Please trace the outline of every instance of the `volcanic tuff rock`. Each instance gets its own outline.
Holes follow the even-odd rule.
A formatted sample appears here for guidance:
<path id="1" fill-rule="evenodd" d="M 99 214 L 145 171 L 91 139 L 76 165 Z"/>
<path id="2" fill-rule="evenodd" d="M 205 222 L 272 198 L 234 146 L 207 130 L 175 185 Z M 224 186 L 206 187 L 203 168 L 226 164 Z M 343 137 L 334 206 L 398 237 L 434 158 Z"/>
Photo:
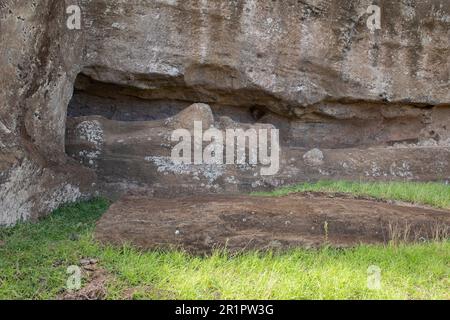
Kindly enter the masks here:
<path id="1" fill-rule="evenodd" d="M 301 160 L 304 152 L 317 148 L 324 153 L 324 167 L 310 175 L 300 164 L 292 167 L 308 179 L 329 176 L 354 176 L 355 171 L 381 178 L 394 172 L 396 178 L 425 179 L 449 179 L 448 159 L 450 84 L 450 6 L 447 0 L 376 1 L 382 9 L 381 30 L 371 32 L 367 27 L 367 9 L 373 0 L 306 0 L 302 1 L 242 0 L 149 0 L 133 1 L 111 0 L 3 0 L 0 4 L 0 152 L 0 224 L 12 224 L 21 219 L 38 218 L 62 203 L 90 196 L 99 190 L 95 168 L 82 165 L 65 154 L 65 133 L 67 108 L 70 101 L 72 116 L 102 116 L 108 109 L 98 107 L 109 101 L 117 107 L 109 116 L 110 120 L 159 120 L 173 116 L 193 103 L 208 103 L 222 122 L 268 123 L 280 128 L 283 144 L 300 149 L 297 160 Z M 82 12 L 82 30 L 69 30 L 66 26 L 66 7 L 78 4 Z M 386 159 L 385 168 L 367 156 L 381 157 L 378 152 L 363 149 L 381 146 L 399 149 Z M 364 161 L 347 162 L 349 153 L 365 155 Z M 98 132 L 103 119 L 85 129 Z M 159 112 L 148 115 L 148 108 Z M 337 148 L 331 155 L 325 150 Z M 341 165 L 331 162 L 341 159 Z"/>
<path id="2" fill-rule="evenodd" d="M 285 249 L 297 247 L 319 247 L 325 245 L 341 247 L 353 246 L 363 243 L 386 243 L 390 241 L 413 241 L 445 238 L 448 234 L 450 223 L 449 211 L 378 202 L 371 199 L 356 199 L 343 195 L 307 193 L 305 194 L 294 194 L 282 197 L 238 196 L 199 196 L 171 199 L 151 199 L 135 195 L 128 195 L 113 204 L 97 224 L 95 235 L 98 240 L 110 244 L 121 245 L 131 243 L 142 249 L 167 249 L 180 248 L 193 253 L 210 253 L 216 249 L 226 249 L 231 252 L 241 252 L 245 250 L 264 250 Z M 175 200 L 178 206 L 172 205 Z"/>
<path id="3" fill-rule="evenodd" d="M 70 117 L 67 122 L 66 152 L 84 166 L 94 169 L 97 174 L 100 193 L 105 196 L 116 198 L 129 191 L 135 191 L 160 197 L 172 197 L 181 194 L 198 194 L 204 192 L 237 193 L 262 190 L 300 181 L 335 178 L 351 180 L 444 180 L 450 178 L 450 148 L 431 139 L 435 143 L 428 145 L 428 139 L 421 144 L 408 142 L 393 146 L 394 141 L 406 141 L 423 139 L 419 132 L 429 132 L 435 124 L 433 120 L 420 131 L 416 121 L 404 116 L 388 121 L 375 117 L 369 121 L 357 120 L 366 124 L 364 128 L 352 127 L 347 130 L 350 136 L 333 134 L 334 123 L 325 120 L 320 124 L 322 128 L 318 129 L 313 125 L 297 120 L 286 121 L 278 124 L 282 136 L 291 136 L 280 143 L 279 164 L 275 163 L 277 156 L 272 146 L 271 131 L 276 126 L 263 122 L 238 122 L 226 116 L 216 117 L 210 106 L 205 104 L 194 104 L 171 117 L 154 120 L 126 121 L 104 116 L 88 116 Z M 192 154 L 190 163 L 176 163 L 172 157 L 172 152 L 179 141 L 173 141 L 171 133 L 178 129 L 188 129 L 191 154 L 194 147 L 194 121 L 201 121 L 203 125 L 202 135 L 210 126 L 221 131 L 223 142 L 229 143 L 225 130 L 231 129 L 254 130 L 255 134 L 265 128 L 271 159 L 270 164 L 229 164 L 225 162 L 228 152 L 227 147 L 221 145 L 223 156 L 219 163 L 194 164 Z M 133 116 L 147 118 L 152 116 L 147 113 L 138 114 L 135 109 Z M 235 148 L 245 148 L 248 155 L 250 145 L 239 146 L 235 140 Z M 262 168 L 271 169 L 271 175 L 262 175 Z M 342 128 L 350 126 L 355 120 L 349 123 L 341 119 Z M 203 142 L 202 154 L 211 142 Z M 432 120 L 435 110 L 426 112 Z M 315 137 L 308 137 L 307 132 L 315 132 Z M 308 149 L 313 144 L 322 148 Z M 394 125 L 403 123 L 400 129 Z M 125 115 L 118 113 L 119 119 Z"/>

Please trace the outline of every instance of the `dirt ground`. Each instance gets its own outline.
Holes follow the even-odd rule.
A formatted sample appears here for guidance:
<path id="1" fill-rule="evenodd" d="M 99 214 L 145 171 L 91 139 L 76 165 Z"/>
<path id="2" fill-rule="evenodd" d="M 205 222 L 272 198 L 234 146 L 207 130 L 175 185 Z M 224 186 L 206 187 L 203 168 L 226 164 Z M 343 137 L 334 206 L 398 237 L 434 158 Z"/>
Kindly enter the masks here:
<path id="1" fill-rule="evenodd" d="M 98 261 L 94 259 L 84 259 L 80 261 L 82 275 L 88 281 L 80 290 L 74 291 L 64 290 L 58 297 L 59 300 L 101 300 L 105 298 L 107 293 L 107 282 L 111 277 L 106 270 L 100 268 L 97 264 Z"/>
<path id="2" fill-rule="evenodd" d="M 105 243 L 121 244 L 130 243 L 142 249 L 158 249 L 181 248 L 189 252 L 198 254 L 209 253 L 214 249 L 225 248 L 232 252 L 254 249 L 286 249 L 296 247 L 318 247 L 326 244 L 337 247 L 346 247 L 364 243 L 386 243 L 390 241 L 424 241 L 448 236 L 450 224 L 450 211 L 442 210 L 396 202 L 386 202 L 340 194 L 313 193 L 309 192 L 281 197 L 240 196 L 199 196 L 170 199 L 149 198 L 137 195 L 127 195 L 114 204 L 98 223 L 95 234 L 97 239 Z"/>

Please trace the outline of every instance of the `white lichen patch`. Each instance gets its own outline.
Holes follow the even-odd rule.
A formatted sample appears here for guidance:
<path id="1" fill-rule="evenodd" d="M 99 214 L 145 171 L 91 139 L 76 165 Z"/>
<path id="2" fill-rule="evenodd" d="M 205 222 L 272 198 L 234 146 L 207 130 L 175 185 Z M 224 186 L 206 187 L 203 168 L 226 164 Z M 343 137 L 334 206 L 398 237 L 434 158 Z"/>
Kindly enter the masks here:
<path id="1" fill-rule="evenodd" d="M 231 184 L 237 184 L 238 182 L 234 176 L 231 176 L 227 177 L 224 179 L 226 183 Z"/>
<path id="2" fill-rule="evenodd" d="M 52 211 L 58 208 L 62 204 L 68 203 L 72 203 L 78 200 L 82 197 L 79 187 L 70 184 L 66 184 L 57 189 L 54 193 L 45 200 L 43 202 L 48 211 Z"/>
<path id="3" fill-rule="evenodd" d="M 87 120 L 89 121 L 84 121 L 79 124 L 76 128 L 76 134 L 79 139 L 84 140 L 93 144 L 99 148 L 103 145 L 104 140 L 104 136 L 102 127 L 100 122 L 96 120 Z"/>
<path id="4" fill-rule="evenodd" d="M 11 130 L 7 128 L 5 124 L 4 123 L 0 121 L 0 132 L 7 133 L 5 134 L 10 134 L 11 132 Z"/>
<path id="5" fill-rule="evenodd" d="M 178 175 L 191 175 L 194 179 L 197 177 L 202 176 L 207 179 L 209 183 L 213 183 L 224 174 L 225 169 L 225 165 L 213 164 L 204 164 L 198 165 L 181 163 L 177 163 L 173 161 L 170 157 L 158 156 L 149 156 L 145 157 L 145 161 L 152 162 L 157 168 L 158 172 L 166 174 L 170 173 Z"/>
<path id="6" fill-rule="evenodd" d="M 324 156 L 323 152 L 319 149 L 315 148 L 307 152 L 303 155 L 303 159 L 306 165 L 313 166 L 320 166 L 324 164 Z"/>
<path id="7" fill-rule="evenodd" d="M 6 182 L 0 185 L 0 226 L 9 226 L 14 224 L 19 221 L 26 220 L 30 217 L 32 207 L 32 203 L 30 200 L 30 196 L 33 192 L 34 187 L 26 182 L 32 181 L 39 174 L 39 170 L 30 161 L 24 161 L 21 165 L 12 169 Z"/>
<path id="8" fill-rule="evenodd" d="M 373 162 L 371 162 L 370 167 L 369 169 L 365 171 L 365 175 L 367 176 L 374 177 L 380 177 L 387 174 L 384 174 L 382 170 L 378 165 L 377 163 Z"/>
<path id="9" fill-rule="evenodd" d="M 410 167 L 410 164 L 406 161 L 402 161 L 398 163 L 394 161 L 389 167 L 389 168 L 385 170 L 378 165 L 377 163 L 373 162 L 371 164 L 370 169 L 365 171 L 365 175 L 369 177 L 392 177 L 409 179 L 414 177 L 413 173 Z"/>
<path id="10" fill-rule="evenodd" d="M 398 165 L 395 161 L 390 167 L 390 174 L 395 177 L 408 178 L 413 178 L 413 174 L 411 171 L 411 169 L 409 163 L 405 161 L 403 161 L 399 164 Z"/>
<path id="11" fill-rule="evenodd" d="M 84 151 L 80 151 L 78 155 L 81 160 L 80 159 L 80 163 L 91 167 L 93 168 L 97 168 L 97 163 L 96 161 L 99 157 L 101 153 L 101 152 L 97 150 L 93 151 L 87 150 L 82 150 Z"/>
<path id="12" fill-rule="evenodd" d="M 80 163 L 84 164 L 91 167 L 96 168 L 97 164 L 96 160 L 99 158 L 104 142 L 104 133 L 100 122 L 96 120 L 82 121 L 76 128 L 76 135 L 80 140 L 84 140 L 92 144 L 93 149 L 89 149 L 80 151 L 78 155 L 80 159 Z"/>
<path id="13" fill-rule="evenodd" d="M 28 159 L 24 159 L 22 163 L 15 167 L 11 168 L 5 182 L 0 185 L 0 226 L 11 226 L 21 221 L 25 221 L 31 218 L 32 214 L 38 212 L 50 212 L 57 208 L 63 204 L 79 200 L 82 195 L 78 187 L 65 182 L 59 185 L 56 183 L 50 187 L 46 183 L 49 177 L 47 172 L 36 165 Z M 43 193 L 44 189 L 47 192 Z"/>
<path id="14" fill-rule="evenodd" d="M 115 22 L 113 23 L 112 23 L 111 27 L 118 30 L 122 30 L 122 31 L 126 29 L 127 27 L 126 25 L 121 23 Z"/>
<path id="15" fill-rule="evenodd" d="M 327 171 L 320 168 L 318 170 L 321 175 L 325 176 L 329 176 L 331 175 L 330 172 Z"/>

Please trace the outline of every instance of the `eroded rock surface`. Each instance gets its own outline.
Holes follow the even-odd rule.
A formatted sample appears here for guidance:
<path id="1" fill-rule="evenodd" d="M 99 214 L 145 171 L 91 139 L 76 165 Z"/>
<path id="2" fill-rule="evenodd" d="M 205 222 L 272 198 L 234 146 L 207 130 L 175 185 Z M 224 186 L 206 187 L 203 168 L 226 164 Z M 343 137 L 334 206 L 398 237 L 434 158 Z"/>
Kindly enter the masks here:
<path id="1" fill-rule="evenodd" d="M 66 2 L 59 0 L 25 1 L 6 0 L 0 2 L 0 195 L 0 225 L 11 225 L 21 220 L 36 219 L 65 203 L 91 196 L 93 192 L 92 185 L 95 181 L 95 173 L 67 157 L 64 152 L 65 130 L 65 122 L 67 107 L 73 91 L 73 83 L 83 64 L 83 37 L 81 32 L 68 32 L 65 26 L 65 18 Z M 74 4 L 78 1 L 66 1 Z"/>
<path id="2" fill-rule="evenodd" d="M 393 123 L 376 119 L 383 129 L 379 131 L 380 139 L 373 138 L 362 143 L 351 136 L 340 145 L 338 140 L 347 138 L 338 134 L 316 143 L 324 149 L 308 149 L 312 141 L 302 144 L 299 140 L 306 139 L 295 131 L 297 127 L 310 125 L 296 120 L 287 120 L 281 124 L 281 132 L 293 132 L 291 138 L 281 141 L 280 162 L 278 170 L 268 177 L 261 174 L 261 169 L 267 166 L 261 164 L 249 165 L 249 143 L 246 144 L 246 164 L 226 164 L 226 146 L 222 144 L 223 160 L 219 163 L 177 163 L 172 156 L 172 151 L 179 141 L 172 141 L 172 133 L 177 129 L 193 130 L 194 121 L 201 121 L 204 130 L 213 127 L 221 131 L 224 138 L 228 129 L 256 130 L 265 129 L 269 132 L 277 126 L 259 122 L 244 123 L 235 121 L 226 116 L 215 118 L 210 107 L 205 104 L 194 104 L 175 116 L 160 120 L 146 121 L 123 121 L 113 120 L 100 116 L 90 116 L 69 118 L 66 150 L 68 154 L 82 164 L 95 170 L 99 178 L 99 186 L 103 195 L 116 198 L 129 191 L 138 190 L 154 196 L 172 197 L 181 194 L 216 193 L 234 193 L 268 189 L 285 184 L 314 179 L 381 180 L 441 181 L 450 179 L 450 149 L 448 145 L 432 139 L 424 140 L 419 130 L 407 132 L 402 128 L 396 128 L 396 123 L 409 120 L 408 114 Z M 437 125 L 431 120 L 422 131 L 426 134 Z M 334 126 L 328 122 L 322 122 L 321 127 Z M 402 140 L 405 133 L 410 134 L 409 139 Z M 204 142 L 202 147 L 207 148 L 210 142 Z M 188 148 L 193 152 L 194 146 L 192 142 Z M 431 119 L 434 111 L 427 111 Z M 387 140 L 389 136 L 400 140 Z M 435 141 L 429 145 L 425 141 Z M 189 160 L 193 160 L 192 154 Z"/>
<path id="3" fill-rule="evenodd" d="M 117 0 L 5 0 L 0 3 L 0 152 L 0 225 L 12 224 L 19 220 L 40 217 L 62 203 L 102 192 L 104 175 L 98 183 L 96 174 L 109 169 L 100 165 L 103 152 L 112 146 L 109 134 L 114 131 L 107 128 L 101 144 L 81 164 L 65 154 L 65 134 L 67 107 L 74 91 L 69 114 L 73 116 L 102 116 L 107 119 L 88 119 L 91 123 L 82 129 L 89 144 L 102 141 L 97 135 L 108 121 L 163 121 L 194 103 L 210 104 L 216 122 L 254 125 L 258 122 L 278 127 L 288 156 L 283 167 L 285 172 L 266 183 L 251 178 L 241 179 L 251 189 L 259 184 L 270 186 L 285 182 L 285 176 L 303 179 L 358 176 L 383 179 L 448 180 L 448 145 L 449 137 L 450 7 L 447 0 L 378 1 L 382 11 L 381 29 L 371 32 L 367 26 L 369 0 L 320 0 L 294 1 L 146 0 L 133 2 Z M 82 14 L 82 30 L 68 30 L 66 7 L 79 4 Z M 324 152 L 321 166 L 303 166 L 304 153 L 317 148 Z M 168 186 L 179 181 L 157 180 L 152 182 Z M 132 169 L 126 178 L 126 183 L 134 178 Z M 138 149 L 129 140 L 131 149 Z"/>
<path id="4" fill-rule="evenodd" d="M 297 247 L 315 247 L 327 244 L 335 246 L 351 246 L 363 243 L 386 243 L 390 241 L 422 241 L 448 236 L 450 224 L 450 215 L 447 211 L 401 205 L 394 205 L 367 199 L 353 199 L 343 195 L 313 194 L 296 194 L 278 198 L 249 196 L 200 196 L 165 200 L 138 196 L 128 196 L 115 203 L 96 225 L 96 238 L 104 242 L 119 245 L 131 243 L 143 249 L 166 249 L 181 248 L 193 253 L 209 253 L 213 250 L 226 248 L 233 252 L 245 250 L 282 249 Z"/>

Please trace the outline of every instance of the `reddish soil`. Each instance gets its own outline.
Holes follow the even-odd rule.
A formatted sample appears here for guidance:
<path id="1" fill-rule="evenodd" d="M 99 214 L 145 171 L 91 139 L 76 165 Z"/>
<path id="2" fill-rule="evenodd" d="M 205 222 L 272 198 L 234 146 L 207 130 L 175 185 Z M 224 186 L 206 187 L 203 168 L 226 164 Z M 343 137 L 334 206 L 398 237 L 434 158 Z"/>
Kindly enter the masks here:
<path id="1" fill-rule="evenodd" d="M 225 248 L 233 252 L 252 249 L 285 249 L 295 247 L 316 247 L 326 244 L 338 247 L 352 246 L 361 243 L 386 243 L 390 241 L 424 241 L 448 236 L 450 221 L 450 211 L 441 210 L 398 203 L 377 201 L 373 199 L 353 197 L 341 194 L 304 193 L 278 197 L 240 196 L 199 196 L 171 199 L 151 198 L 133 195 L 126 196 L 114 204 L 98 223 L 96 230 L 96 238 L 105 243 L 121 244 L 130 243 L 142 249 L 158 249 L 181 248 L 193 253 L 210 253 L 213 248 Z"/>

